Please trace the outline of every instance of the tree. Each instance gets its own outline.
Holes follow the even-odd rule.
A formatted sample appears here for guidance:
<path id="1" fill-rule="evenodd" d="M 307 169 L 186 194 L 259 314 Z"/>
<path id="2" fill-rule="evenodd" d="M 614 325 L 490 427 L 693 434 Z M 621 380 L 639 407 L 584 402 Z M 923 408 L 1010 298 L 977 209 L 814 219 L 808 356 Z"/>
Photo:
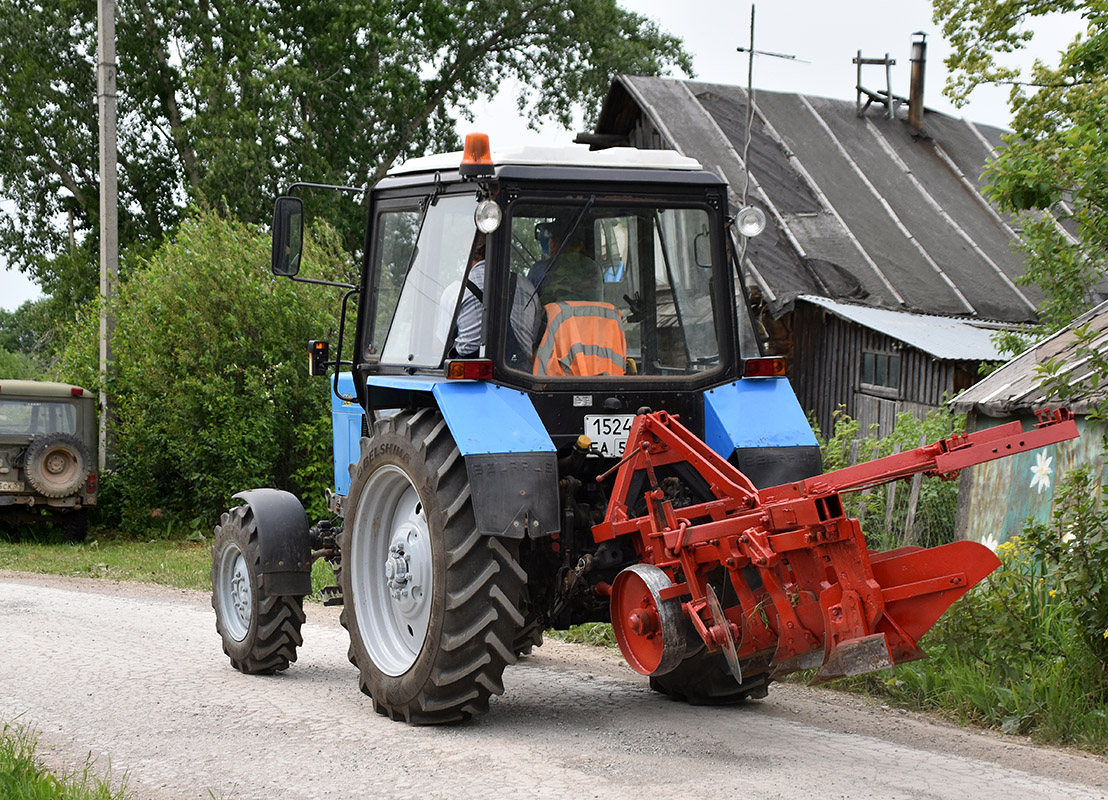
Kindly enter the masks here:
<path id="1" fill-rule="evenodd" d="M 378 178 L 399 159 L 457 145 L 455 117 L 514 77 L 521 82 L 520 110 L 532 120 L 553 119 L 568 125 L 576 106 L 596 111 L 613 72 L 657 74 L 674 65 L 689 73 L 692 63 L 678 41 L 645 18 L 617 7 L 616 0 L 315 0 L 236 3 L 225 0 L 123 0 L 118 23 L 121 276 L 126 279 L 129 269 L 179 225 L 185 206 L 200 199 L 246 222 L 266 219 L 274 196 L 294 178 L 359 186 Z M 11 264 L 33 275 L 49 294 L 69 293 L 75 301 L 94 295 L 98 201 L 94 0 L 0 1 L 0 155 L 0 195 L 15 200 L 16 212 L 0 219 L 0 243 Z"/>
<path id="2" fill-rule="evenodd" d="M 1029 267 L 1021 282 L 1040 286 L 1046 298 L 1038 310 L 1045 332 L 1055 331 L 1089 308 L 1104 291 L 1105 268 L 1108 258 L 1108 0 L 935 0 L 935 18 L 954 49 L 946 62 L 952 73 L 945 92 L 957 103 L 964 103 L 975 87 L 985 82 L 1011 85 L 1012 133 L 1006 137 L 1006 146 L 988 166 L 989 194 L 1005 210 L 1023 214 L 1021 241 Z M 999 56 L 1027 47 L 1032 41 L 1035 19 L 1065 13 L 1078 13 L 1086 30 L 1061 53 L 1057 68 L 1037 60 L 1027 76 L 999 62 Z M 1074 232 L 1073 239 L 1060 228 L 1058 219 Z"/>

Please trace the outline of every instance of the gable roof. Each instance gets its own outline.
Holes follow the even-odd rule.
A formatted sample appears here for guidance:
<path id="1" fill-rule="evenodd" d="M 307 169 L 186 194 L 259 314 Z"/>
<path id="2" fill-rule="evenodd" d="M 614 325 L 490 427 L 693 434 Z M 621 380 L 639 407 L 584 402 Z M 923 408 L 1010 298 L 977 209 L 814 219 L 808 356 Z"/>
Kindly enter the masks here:
<path id="1" fill-rule="evenodd" d="M 1001 130 L 927 111 L 923 134 L 900 118 L 891 120 L 873 110 L 859 118 L 854 102 L 759 90 L 749 146 L 749 200 L 767 212 L 767 231 L 749 241 L 746 264 L 774 314 L 788 312 L 798 295 L 814 295 L 887 309 L 1015 322 L 1031 321 L 1040 296 L 1036 289 L 1015 284 L 1025 265 L 1013 248 L 1017 237 L 1012 223 L 990 206 L 981 193 L 980 174 L 992 149 L 1000 145 Z M 672 148 L 703 163 L 728 181 L 736 208 L 747 174 L 742 156 L 746 138 L 747 92 L 740 87 L 691 81 L 623 75 L 614 80 L 598 120 L 595 139 L 649 148 Z"/>
<path id="2" fill-rule="evenodd" d="M 992 416 L 1027 413 L 1049 406 L 1065 405 L 1076 414 L 1085 414 L 1105 397 L 1104 386 L 1097 390 L 1084 390 L 1064 402 L 1048 398 L 1038 367 L 1051 360 L 1063 365 L 1060 375 L 1075 385 L 1083 385 L 1092 375 L 1088 355 L 1078 352 L 1082 345 L 1075 334 L 1075 329 L 1086 327 L 1095 335 L 1091 346 L 1102 356 L 1108 354 L 1108 302 L 1104 302 L 1080 317 L 1067 327 L 1024 352 L 950 401 L 952 408 L 961 414 L 972 411 Z"/>

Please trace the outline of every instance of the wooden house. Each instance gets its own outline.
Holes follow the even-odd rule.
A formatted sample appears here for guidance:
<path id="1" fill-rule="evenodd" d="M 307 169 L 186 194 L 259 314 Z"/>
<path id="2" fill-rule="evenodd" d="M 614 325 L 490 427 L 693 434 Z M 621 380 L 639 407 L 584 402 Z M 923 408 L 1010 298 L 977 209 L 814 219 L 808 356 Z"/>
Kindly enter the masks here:
<path id="1" fill-rule="evenodd" d="M 882 105 L 772 92 L 756 92 L 752 110 L 747 91 L 740 87 L 652 77 L 618 76 L 612 83 L 594 132 L 578 137 L 595 148 L 624 145 L 646 148 L 671 148 L 696 159 L 728 181 L 735 210 L 747 203 L 761 208 L 769 221 L 765 232 L 744 242 L 735 234 L 746 285 L 754 301 L 765 350 L 789 356 L 789 376 L 803 404 L 826 431 L 835 408 L 886 428 L 897 412 L 932 408 L 974 381 L 979 363 L 999 358 L 988 337 L 995 328 L 1033 321 L 1040 294 L 1015 282 L 1025 272 L 1014 223 L 992 207 L 982 193 L 981 171 L 990 155 L 1001 143 L 1001 130 L 917 108 L 918 127 L 894 96 Z M 859 98 L 883 97 L 859 86 Z"/>

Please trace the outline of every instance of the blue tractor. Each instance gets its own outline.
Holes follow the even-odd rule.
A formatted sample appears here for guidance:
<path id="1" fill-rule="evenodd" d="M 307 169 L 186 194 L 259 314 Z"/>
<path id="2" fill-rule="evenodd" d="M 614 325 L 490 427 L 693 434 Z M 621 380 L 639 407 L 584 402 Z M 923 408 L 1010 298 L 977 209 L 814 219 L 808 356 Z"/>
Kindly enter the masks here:
<path id="1" fill-rule="evenodd" d="M 473 135 L 464 152 L 409 160 L 364 193 L 368 211 L 361 282 L 345 298 L 357 297 L 352 344 L 339 339 L 334 360 L 327 342 L 310 342 L 313 372 L 333 375 L 335 466 L 334 520 L 312 525 L 294 496 L 268 488 L 243 492 L 216 529 L 212 575 L 217 627 L 233 667 L 251 674 L 282 670 L 295 660 L 313 559 L 326 558 L 338 576 L 324 601 L 340 605 L 360 683 L 379 714 L 417 724 L 455 722 L 485 712 L 507 666 L 540 642 L 543 630 L 609 619 L 609 590 L 619 574 L 643 558 L 627 536 L 597 541 L 592 532 L 610 506 L 610 483 L 598 478 L 619 464 L 636 414 L 665 411 L 761 487 L 818 474 L 821 462 L 816 440 L 783 372 L 782 361 L 762 356 L 748 309 L 736 250 L 742 239 L 728 210 L 727 185 L 693 160 L 669 151 L 528 148 L 490 153 L 487 137 Z M 764 695 L 772 671 L 749 664 L 738 681 L 719 649 L 690 647 L 649 677 L 652 688 L 691 703 L 725 703 Z M 301 199 L 287 195 L 275 203 L 273 272 L 297 277 L 305 208 Z M 688 464 L 674 463 L 649 474 L 649 481 L 676 509 L 711 497 L 711 489 Z"/>

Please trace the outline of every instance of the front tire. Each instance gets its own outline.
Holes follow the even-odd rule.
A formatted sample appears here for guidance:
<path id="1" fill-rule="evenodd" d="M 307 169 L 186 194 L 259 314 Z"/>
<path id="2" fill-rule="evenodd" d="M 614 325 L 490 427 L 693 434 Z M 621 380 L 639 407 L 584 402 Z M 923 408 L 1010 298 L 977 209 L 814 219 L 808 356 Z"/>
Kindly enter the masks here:
<path id="1" fill-rule="evenodd" d="M 212 549 L 211 579 L 213 588 L 212 603 L 216 613 L 216 628 L 222 638 L 224 651 L 234 668 L 246 674 L 269 674 L 287 669 L 297 659 L 297 649 L 302 643 L 301 627 L 305 619 L 302 596 L 267 596 L 261 585 L 259 569 L 261 559 L 258 527 L 252 507 L 245 504 L 223 513 L 220 525 L 215 528 L 215 543 Z"/>
<path id="2" fill-rule="evenodd" d="M 465 463 L 440 413 L 433 409 L 420 409 L 376 422 L 372 437 L 362 440 L 362 456 L 354 467 L 341 546 L 343 561 L 341 580 L 344 602 L 341 620 L 350 633 L 349 659 L 359 668 L 361 690 L 372 698 L 377 713 L 418 725 L 462 721 L 487 711 L 490 695 L 503 693 L 502 670 L 515 660 L 512 641 L 525 621 L 518 608 L 526 577 L 518 559 L 518 542 L 482 535 L 477 531 Z"/>

